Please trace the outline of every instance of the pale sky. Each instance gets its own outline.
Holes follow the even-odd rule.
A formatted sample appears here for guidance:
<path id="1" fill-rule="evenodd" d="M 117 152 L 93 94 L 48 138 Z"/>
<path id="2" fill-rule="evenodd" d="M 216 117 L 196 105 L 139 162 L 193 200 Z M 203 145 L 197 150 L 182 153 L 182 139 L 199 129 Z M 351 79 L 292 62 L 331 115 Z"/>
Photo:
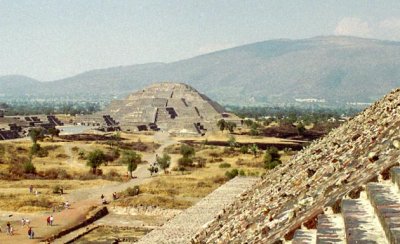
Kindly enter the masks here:
<path id="1" fill-rule="evenodd" d="M 20 74 L 44 81 L 65 78 L 88 70 L 123 65 L 128 65 L 152 62 L 170 62 L 226 48 L 254 42 L 280 38 L 300 39 L 323 35 L 351 35 L 379 39 L 400 40 L 400 0 L 325 0 L 321 1 L 309 0 L 200 0 L 196 1 L 184 0 L 179 1 L 167 0 L 119 1 L 77 0 L 73 1 L 61 0 L 52 0 L 46 1 L 0 0 L 0 75 Z"/>

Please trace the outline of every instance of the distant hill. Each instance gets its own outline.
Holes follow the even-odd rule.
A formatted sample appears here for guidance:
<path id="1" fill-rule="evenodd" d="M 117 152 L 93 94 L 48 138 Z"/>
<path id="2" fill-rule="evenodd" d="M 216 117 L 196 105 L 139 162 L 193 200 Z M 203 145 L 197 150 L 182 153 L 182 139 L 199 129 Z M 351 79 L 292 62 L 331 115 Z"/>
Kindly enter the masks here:
<path id="1" fill-rule="evenodd" d="M 400 86 L 400 42 L 394 42 L 348 37 L 327 36 L 300 40 L 273 40 L 246 45 L 211 53 L 172 63 L 155 63 L 118 67 L 89 71 L 69 78 L 43 83 L 21 76 L 12 76 L 0 77 L 0 94 L 5 93 L 17 96 L 30 95 L 41 97 L 55 96 L 60 97 L 103 97 L 124 96 L 135 90 L 140 89 L 150 84 L 165 81 L 185 82 L 211 98 L 223 104 L 235 104 L 250 105 L 270 103 L 291 103 L 298 99 L 305 99 L 309 98 L 324 99 L 328 102 L 372 102 L 385 94 L 392 89 Z"/>

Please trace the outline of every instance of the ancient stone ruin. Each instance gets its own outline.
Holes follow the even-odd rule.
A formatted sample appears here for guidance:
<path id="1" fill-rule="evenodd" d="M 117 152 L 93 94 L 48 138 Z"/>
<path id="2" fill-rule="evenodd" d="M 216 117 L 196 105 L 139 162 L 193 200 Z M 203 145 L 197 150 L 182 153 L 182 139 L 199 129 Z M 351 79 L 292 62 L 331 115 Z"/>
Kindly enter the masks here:
<path id="1" fill-rule="evenodd" d="M 163 130 L 175 133 L 203 134 L 207 131 L 216 129 L 216 122 L 220 119 L 222 119 L 223 107 L 197 91 L 193 88 L 183 83 L 159 83 L 135 92 L 130 95 L 125 99 L 112 101 L 110 105 L 101 112 L 88 116 L 81 116 L 76 120 L 80 123 L 88 125 L 95 125 L 110 129 L 119 129 L 127 131 Z M 229 118 L 238 121 L 237 117 Z"/>
<path id="2" fill-rule="evenodd" d="M 303 243 L 400 243 L 400 167 L 398 167 L 400 158 L 400 88 L 386 96 L 340 127 L 334 130 L 325 137 L 314 142 L 286 163 L 270 171 L 258 181 L 242 188 L 243 192 L 224 204 L 219 211 L 214 208 L 212 221 L 191 213 L 195 209 L 205 209 L 204 214 L 210 210 L 200 204 L 191 208 L 165 224 L 158 230 L 153 231 L 143 238 L 141 243 L 197 243 L 279 243 L 290 242 L 296 244 Z M 230 189 L 223 186 L 217 191 Z M 196 231 L 191 227 L 198 222 Z M 190 228 L 185 226 L 180 222 L 185 222 Z M 185 221 L 179 221 L 182 215 Z M 192 236 L 189 241 L 188 235 Z"/>
<path id="3" fill-rule="evenodd" d="M 286 240 L 296 243 L 400 243 L 400 197 L 399 188 L 400 168 L 396 167 L 399 163 L 400 157 L 400 89 L 397 89 L 322 139 L 316 141 L 295 156 L 287 163 L 269 172 L 255 185 L 240 195 L 234 203 L 224 209 L 223 214 L 218 215 L 192 238 L 192 243 L 281 243 Z"/>
<path id="4" fill-rule="evenodd" d="M 0 117 L 0 140 L 7 140 L 14 139 L 26 136 L 31 129 L 38 128 L 44 129 L 45 131 L 51 128 L 55 128 L 57 126 L 61 126 L 65 124 L 59 120 L 56 116 L 52 115 L 27 115 L 25 116 L 6 116 Z"/>

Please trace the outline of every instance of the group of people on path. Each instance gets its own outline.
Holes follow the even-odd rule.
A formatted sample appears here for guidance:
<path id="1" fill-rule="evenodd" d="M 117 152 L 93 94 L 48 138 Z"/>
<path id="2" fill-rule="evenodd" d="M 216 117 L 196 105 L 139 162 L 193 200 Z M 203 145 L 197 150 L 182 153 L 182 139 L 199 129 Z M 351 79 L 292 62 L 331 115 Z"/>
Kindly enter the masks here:
<path id="1" fill-rule="evenodd" d="M 47 226 L 53 226 L 54 219 L 53 215 L 51 215 L 47 217 Z"/>
<path id="2" fill-rule="evenodd" d="M 30 224 L 30 223 L 29 219 L 22 218 L 21 221 L 22 229 L 25 225 L 26 226 L 28 227 L 28 232 L 27 232 L 29 240 L 30 239 L 34 239 L 34 236 L 35 234 L 31 226 L 29 226 Z M 6 225 L 6 234 L 12 236 L 14 235 L 14 228 L 10 222 L 8 221 Z M 1 227 L 0 228 L 0 232 L 2 232 Z"/>

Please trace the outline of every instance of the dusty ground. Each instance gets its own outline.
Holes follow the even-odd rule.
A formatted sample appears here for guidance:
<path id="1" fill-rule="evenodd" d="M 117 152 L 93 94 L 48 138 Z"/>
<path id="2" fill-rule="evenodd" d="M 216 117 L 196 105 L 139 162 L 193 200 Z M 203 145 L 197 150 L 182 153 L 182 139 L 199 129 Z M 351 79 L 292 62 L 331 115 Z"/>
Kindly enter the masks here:
<path id="1" fill-rule="evenodd" d="M 141 194 L 134 197 L 127 197 L 112 204 L 120 206 L 146 205 L 169 209 L 184 209 L 194 204 L 226 181 L 225 172 L 234 168 L 241 170 L 247 175 L 260 175 L 266 172 L 262 167 L 262 155 L 255 157 L 250 154 L 242 154 L 236 149 L 234 153 L 228 152 L 223 147 L 206 146 L 196 149 L 196 156 L 206 159 L 206 166 L 202 168 L 191 168 L 184 172 L 170 170 L 170 174 L 166 175 L 162 172 L 150 178 L 147 164 L 140 165 L 134 173 L 138 178 L 128 181 L 123 177 L 124 181 L 113 181 L 105 179 L 73 180 L 67 180 L 55 179 L 51 180 L 39 179 L 28 179 L 12 181 L 0 180 L 0 224 L 4 230 L 6 221 L 11 221 L 15 227 L 15 236 L 6 236 L 4 232 L 0 234 L 0 243 L 20 241 L 26 242 L 25 227 L 19 227 L 19 220 L 23 217 L 29 217 L 38 237 L 43 237 L 81 221 L 92 206 L 100 204 L 100 195 L 104 194 L 110 200 L 112 192 L 122 192 L 129 187 L 140 185 Z M 112 148 L 105 143 L 80 141 L 70 142 L 56 140 L 40 142 L 42 147 L 50 147 L 49 156 L 42 158 L 34 157 L 33 162 L 39 172 L 55 168 L 61 168 L 71 175 L 87 173 L 88 169 L 85 160 L 79 158 L 79 151 L 90 151 L 98 148 L 108 152 Z M 160 133 L 132 134 L 120 134 L 128 142 L 157 143 L 163 145 L 154 151 L 141 152 L 143 159 L 149 162 L 155 162 L 155 154 L 162 155 L 165 148 L 169 148 L 183 138 L 175 137 L 170 137 L 168 133 Z M 51 206 L 57 206 L 67 200 L 72 204 L 72 209 L 54 213 L 57 225 L 49 228 L 45 224 L 45 219 L 51 212 Z M 11 142 L 0 142 L 0 144 L 7 145 L 12 144 L 14 152 L 20 151 L 23 155 L 31 144 L 30 140 L 19 140 Z M 276 143 L 291 143 L 291 142 L 274 138 L 266 138 L 237 136 L 236 141 L 243 142 L 266 141 Z M 111 162 L 108 166 L 101 166 L 104 175 L 113 170 L 122 176 L 126 175 L 126 166 Z M 192 138 L 198 140 L 228 140 L 229 134 L 214 133 L 204 138 Z M 61 185 L 65 190 L 65 195 L 52 194 L 52 189 L 57 185 Z M 176 168 L 178 159 L 180 155 L 172 153 L 172 164 L 170 169 Z M 33 184 L 35 190 L 38 190 L 38 195 L 30 194 L 28 187 Z M 220 168 L 221 163 L 230 163 L 230 168 Z M 0 172 L 8 167 L 4 164 L 0 164 Z M 283 162 L 289 157 L 281 152 Z M 14 156 L 6 154 L 5 158 Z M 35 204 L 39 201 L 45 203 Z"/>

